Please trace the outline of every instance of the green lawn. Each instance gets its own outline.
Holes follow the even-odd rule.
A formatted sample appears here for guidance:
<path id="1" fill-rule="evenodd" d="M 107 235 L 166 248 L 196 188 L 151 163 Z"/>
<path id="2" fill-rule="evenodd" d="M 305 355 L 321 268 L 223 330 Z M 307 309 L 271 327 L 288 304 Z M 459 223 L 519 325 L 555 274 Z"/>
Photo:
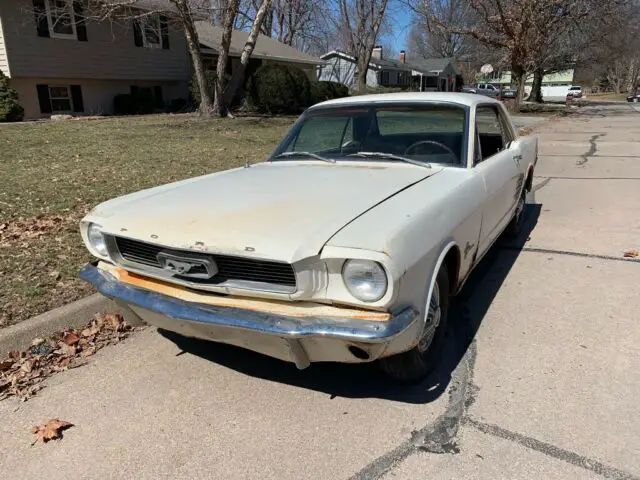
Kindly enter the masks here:
<path id="1" fill-rule="evenodd" d="M 10 125 L 0 125 L 0 191 L 0 327 L 15 323 L 91 293 L 91 289 L 77 278 L 78 269 L 89 257 L 78 234 L 78 223 L 85 212 L 104 200 L 145 188 L 241 165 L 246 161 L 261 161 L 269 154 L 292 123 L 294 118 L 273 118 L 201 119 L 188 115 L 155 115 L 142 117 L 70 120 Z"/>

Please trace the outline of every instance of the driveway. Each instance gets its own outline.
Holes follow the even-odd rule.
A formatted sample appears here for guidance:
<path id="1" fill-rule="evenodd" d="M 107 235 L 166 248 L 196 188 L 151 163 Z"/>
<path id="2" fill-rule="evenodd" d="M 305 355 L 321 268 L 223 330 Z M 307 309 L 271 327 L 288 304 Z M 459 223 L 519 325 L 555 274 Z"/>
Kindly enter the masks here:
<path id="1" fill-rule="evenodd" d="M 26 403 L 0 402 L 0 469 L 5 479 L 130 478 L 286 479 L 543 478 L 640 478 L 640 328 L 638 322 L 640 307 L 640 262 L 624 259 L 623 251 L 640 247 L 640 144 L 631 140 L 640 136 L 640 114 L 627 105 L 582 108 L 580 114 L 541 126 L 539 167 L 527 212 L 527 228 L 520 241 L 495 246 L 472 276 L 454 307 L 447 352 L 439 370 L 421 385 L 406 390 L 383 382 L 371 366 L 316 365 L 300 373 L 291 365 L 235 348 L 161 335 L 149 328 L 118 345 L 102 349 L 86 367 L 61 373 L 47 381 L 47 388 Z M 31 446 L 30 426 L 57 417 L 75 423 L 60 442 Z"/>

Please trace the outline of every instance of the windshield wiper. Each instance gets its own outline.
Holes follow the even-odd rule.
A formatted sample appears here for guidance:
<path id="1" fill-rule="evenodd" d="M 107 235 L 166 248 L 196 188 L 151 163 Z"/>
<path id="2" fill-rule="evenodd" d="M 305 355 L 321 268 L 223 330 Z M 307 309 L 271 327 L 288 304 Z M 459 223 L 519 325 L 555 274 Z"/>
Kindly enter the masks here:
<path id="1" fill-rule="evenodd" d="M 337 163 L 334 159 L 327 158 L 311 152 L 303 151 L 291 151 L 289 152 L 284 152 L 273 157 L 273 159 L 283 158 L 295 156 L 304 156 L 331 163 Z"/>
<path id="2" fill-rule="evenodd" d="M 367 157 L 382 158 L 387 159 L 396 160 L 427 168 L 432 168 L 430 164 L 428 163 L 401 156 L 389 153 L 379 152 L 359 152 L 347 155 L 347 157 L 355 156 L 360 157 Z"/>

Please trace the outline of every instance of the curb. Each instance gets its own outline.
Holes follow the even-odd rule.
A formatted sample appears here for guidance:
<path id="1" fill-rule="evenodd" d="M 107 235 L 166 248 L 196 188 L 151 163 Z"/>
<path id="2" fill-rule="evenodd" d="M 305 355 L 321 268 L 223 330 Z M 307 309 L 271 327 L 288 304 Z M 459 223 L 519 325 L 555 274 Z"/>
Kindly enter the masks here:
<path id="1" fill-rule="evenodd" d="M 38 337 L 45 338 L 52 334 L 65 328 L 78 328 L 87 324 L 94 314 L 101 312 L 119 310 L 113 301 L 97 293 L 90 296 L 44 313 L 0 330 L 0 358 L 5 356 L 12 350 L 23 350 L 29 347 L 33 339 Z"/>

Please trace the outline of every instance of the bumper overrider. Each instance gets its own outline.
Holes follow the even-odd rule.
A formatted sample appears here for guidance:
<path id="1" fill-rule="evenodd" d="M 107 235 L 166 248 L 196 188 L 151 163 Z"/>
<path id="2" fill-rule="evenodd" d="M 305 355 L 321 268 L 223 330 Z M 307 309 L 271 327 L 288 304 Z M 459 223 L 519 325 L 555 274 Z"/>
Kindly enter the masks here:
<path id="1" fill-rule="evenodd" d="M 80 278 L 90 283 L 102 294 L 130 310 L 145 323 L 184 335 L 238 346 L 293 363 L 300 369 L 308 367 L 311 362 L 330 361 L 353 363 L 370 361 L 406 351 L 415 345 L 421 328 L 418 311 L 412 306 L 392 315 L 362 310 L 345 310 L 348 315 L 308 315 L 298 316 L 281 313 L 269 302 L 248 301 L 252 308 L 242 308 L 242 299 L 238 300 L 236 306 L 223 306 L 195 301 L 189 301 L 135 285 L 120 278 L 113 270 L 101 268 L 97 261 L 84 266 L 80 272 Z M 270 308 L 259 309 L 262 302 Z M 225 298 L 206 294 L 207 298 Z M 340 308 L 331 308 L 332 312 L 340 312 Z M 283 305 L 282 312 L 288 309 Z"/>

